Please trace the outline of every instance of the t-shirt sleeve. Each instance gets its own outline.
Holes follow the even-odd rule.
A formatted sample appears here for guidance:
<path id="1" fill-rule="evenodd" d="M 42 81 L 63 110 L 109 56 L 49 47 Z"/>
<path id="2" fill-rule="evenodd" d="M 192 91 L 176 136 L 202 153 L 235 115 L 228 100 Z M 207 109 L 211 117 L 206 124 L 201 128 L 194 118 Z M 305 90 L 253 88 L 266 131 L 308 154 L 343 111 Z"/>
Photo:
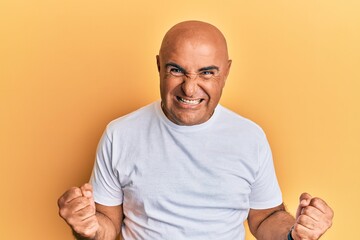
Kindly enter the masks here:
<path id="1" fill-rule="evenodd" d="M 94 199 L 97 203 L 108 206 L 114 206 L 121 205 L 123 201 L 123 194 L 121 186 L 119 180 L 118 175 L 113 165 L 112 152 L 112 144 L 111 140 L 108 135 L 107 131 L 105 131 L 98 145 L 95 162 L 92 173 L 90 181 L 93 187 L 94 191 Z"/>
<path id="2" fill-rule="evenodd" d="M 259 146 L 259 160 L 259 168 L 256 177 L 255 182 L 252 184 L 250 198 L 250 208 L 255 209 L 265 209 L 277 206 L 282 203 L 282 196 L 275 172 L 271 150 L 268 142 L 265 136 L 264 136 Z"/>

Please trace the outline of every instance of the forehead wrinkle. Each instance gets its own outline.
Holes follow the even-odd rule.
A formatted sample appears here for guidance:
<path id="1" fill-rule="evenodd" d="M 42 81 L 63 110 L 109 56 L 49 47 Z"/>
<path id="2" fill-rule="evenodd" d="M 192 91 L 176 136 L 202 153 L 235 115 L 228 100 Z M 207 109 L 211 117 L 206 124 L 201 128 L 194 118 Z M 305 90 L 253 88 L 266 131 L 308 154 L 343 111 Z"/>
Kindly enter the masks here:
<path id="1" fill-rule="evenodd" d="M 167 48 L 166 51 L 163 51 L 160 56 L 160 62 L 163 67 L 168 62 L 174 63 L 189 71 L 200 71 L 205 68 L 212 66 L 216 66 L 217 70 L 225 66 L 228 60 L 224 54 L 220 49 L 215 46 L 207 43 L 200 43 L 198 47 L 194 47 L 190 41 L 183 42 L 174 44 L 171 48 Z"/>

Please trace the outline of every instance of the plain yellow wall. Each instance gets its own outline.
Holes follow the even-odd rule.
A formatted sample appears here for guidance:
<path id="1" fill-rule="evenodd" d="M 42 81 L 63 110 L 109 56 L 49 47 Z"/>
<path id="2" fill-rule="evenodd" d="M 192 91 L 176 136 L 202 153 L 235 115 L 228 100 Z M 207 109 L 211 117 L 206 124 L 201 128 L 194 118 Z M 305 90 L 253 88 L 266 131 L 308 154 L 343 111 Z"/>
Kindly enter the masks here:
<path id="1" fill-rule="evenodd" d="M 58 217 L 56 201 L 60 194 L 69 187 L 86 182 L 90 175 L 97 143 L 105 126 L 110 120 L 134 110 L 159 98 L 155 57 L 163 35 L 168 28 L 179 21 L 193 19 L 208 21 L 219 27 L 227 37 L 233 65 L 221 103 L 260 124 L 266 132 L 272 147 L 278 176 L 288 208 L 294 214 L 299 194 L 304 191 L 325 198 L 335 211 L 334 226 L 322 239 L 336 240 L 357 238 L 359 225 L 360 167 L 360 1 L 309 0 L 269 1 L 244 0 L 222 1 L 204 0 L 154 1 L 32 0 L 0 0 L 0 229 L 0 239 L 73 239 L 65 223 Z"/>

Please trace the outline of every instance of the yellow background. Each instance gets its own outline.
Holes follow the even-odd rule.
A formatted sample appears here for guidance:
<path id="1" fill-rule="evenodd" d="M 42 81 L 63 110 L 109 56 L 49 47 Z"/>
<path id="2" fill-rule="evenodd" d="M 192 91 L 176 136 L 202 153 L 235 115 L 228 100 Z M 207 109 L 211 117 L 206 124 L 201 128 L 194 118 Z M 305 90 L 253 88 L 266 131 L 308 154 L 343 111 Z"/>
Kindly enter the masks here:
<path id="1" fill-rule="evenodd" d="M 163 35 L 168 28 L 181 20 L 196 19 L 211 22 L 220 28 L 227 37 L 233 65 L 221 103 L 260 124 L 266 132 L 272 147 L 278 176 L 289 211 L 295 212 L 299 194 L 306 191 L 326 199 L 335 211 L 334 225 L 322 239 L 336 240 L 357 238 L 359 225 L 360 168 L 360 1 L 322 0 L 257 1 L 252 0 L 214 1 L 210 0 L 154 1 L 32 0 L 0 0 L 0 222 L 0 239 L 72 239 L 69 229 L 57 214 L 57 199 L 67 188 L 86 182 L 90 175 L 97 143 L 105 126 L 110 120 L 134 110 L 159 98 L 155 58 Z"/>

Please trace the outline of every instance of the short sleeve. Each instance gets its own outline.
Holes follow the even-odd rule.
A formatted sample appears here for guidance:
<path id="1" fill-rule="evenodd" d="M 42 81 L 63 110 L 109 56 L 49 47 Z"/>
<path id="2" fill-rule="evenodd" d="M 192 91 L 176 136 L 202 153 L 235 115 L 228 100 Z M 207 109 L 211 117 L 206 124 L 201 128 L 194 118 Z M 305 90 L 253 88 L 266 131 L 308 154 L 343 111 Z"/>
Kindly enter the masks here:
<path id="1" fill-rule="evenodd" d="M 255 182 L 252 184 L 250 198 L 250 208 L 255 209 L 265 209 L 277 206 L 282 203 L 282 196 L 280 188 L 277 179 L 274 166 L 273 161 L 271 150 L 268 142 L 265 136 L 264 136 L 259 146 L 259 151 L 258 155 L 259 167 L 256 177 Z"/>
<path id="2" fill-rule="evenodd" d="M 123 194 L 119 180 L 118 175 L 113 165 L 112 152 L 112 142 L 108 136 L 107 131 L 105 131 L 98 145 L 95 162 L 92 173 L 90 181 L 93 187 L 94 191 L 94 198 L 95 202 L 103 205 L 110 206 L 114 206 L 122 204 L 123 200 Z"/>

